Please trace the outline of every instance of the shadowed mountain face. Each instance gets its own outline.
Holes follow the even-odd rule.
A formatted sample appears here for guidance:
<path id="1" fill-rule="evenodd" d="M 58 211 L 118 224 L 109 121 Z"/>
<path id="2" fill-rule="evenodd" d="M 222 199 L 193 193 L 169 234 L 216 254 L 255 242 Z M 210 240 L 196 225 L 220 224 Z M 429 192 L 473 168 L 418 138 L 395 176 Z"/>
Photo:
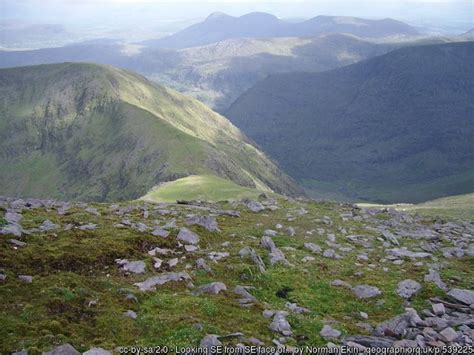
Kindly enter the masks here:
<path id="1" fill-rule="evenodd" d="M 66 63 L 0 70 L 0 177 L 1 195 L 43 197 L 90 200 L 114 200 L 133 199 L 141 196 L 158 183 L 195 174 L 216 175 L 233 181 L 241 186 L 254 187 L 293 194 L 300 192 L 293 182 L 259 151 L 251 145 L 246 137 L 225 118 L 215 113 L 202 104 L 163 87 L 155 85 L 139 75 L 107 66 Z"/>
<path id="2" fill-rule="evenodd" d="M 144 41 L 143 44 L 169 48 L 184 48 L 204 45 L 228 39 L 237 38 L 303 37 L 310 37 L 322 34 L 333 33 L 347 33 L 361 37 L 374 38 L 405 35 L 414 35 L 419 34 L 414 28 L 404 23 L 392 19 L 370 20 L 351 17 L 319 16 L 300 23 L 291 23 L 280 20 L 272 15 L 264 13 L 252 13 L 239 17 L 234 17 L 218 13 L 210 16 L 203 22 L 193 25 L 175 34 L 161 39 Z"/>
<path id="3" fill-rule="evenodd" d="M 466 193 L 474 190 L 474 122 L 474 42 L 453 44 L 431 45 L 405 48 L 356 64 L 324 73 L 298 73 L 273 75 L 261 82 L 241 96 L 226 113 L 227 117 L 260 145 L 262 149 L 279 161 L 284 169 L 311 190 L 325 196 L 398 202 L 416 202 L 445 195 Z"/>

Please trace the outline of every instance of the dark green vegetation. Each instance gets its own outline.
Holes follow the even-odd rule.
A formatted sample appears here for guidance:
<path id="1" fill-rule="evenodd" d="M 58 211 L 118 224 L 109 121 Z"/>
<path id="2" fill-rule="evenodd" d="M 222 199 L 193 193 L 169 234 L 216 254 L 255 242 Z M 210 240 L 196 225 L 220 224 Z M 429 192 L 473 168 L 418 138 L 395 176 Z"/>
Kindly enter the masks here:
<path id="1" fill-rule="evenodd" d="M 402 22 L 391 19 L 371 20 L 352 17 L 332 16 L 318 16 L 303 22 L 291 23 L 279 19 L 271 14 L 254 12 L 239 17 L 235 17 L 220 13 L 211 14 L 205 21 L 189 27 L 165 38 L 145 41 L 144 44 L 167 48 L 182 48 L 199 46 L 234 38 L 263 38 L 286 37 L 310 37 L 330 33 L 346 33 L 362 37 L 377 38 L 391 36 L 414 35 L 418 34 L 417 30 Z"/>
<path id="2" fill-rule="evenodd" d="M 56 344 L 68 342 L 82 352 L 96 345 L 110 350 L 117 346 L 132 345 L 197 345 L 204 335 L 242 332 L 248 337 L 256 337 L 269 345 L 275 336 L 268 328 L 271 320 L 261 316 L 264 309 L 284 309 L 288 300 L 310 309 L 310 314 L 290 314 L 289 319 L 296 339 L 302 339 L 301 345 L 322 345 L 327 342 L 318 336 L 324 322 L 333 322 L 344 334 L 365 333 L 356 326 L 361 311 L 370 314 L 367 323 L 374 325 L 403 312 L 404 301 L 394 292 L 399 281 L 411 278 L 424 284 L 423 289 L 410 303 L 419 310 L 427 306 L 427 298 L 445 294 L 431 283 L 422 283 L 428 269 L 428 263 L 416 264 L 416 260 L 407 260 L 401 265 L 381 261 L 387 254 L 378 233 L 364 228 L 377 223 L 350 218 L 343 220 L 339 214 L 352 214 L 352 206 L 329 203 L 286 201 L 279 199 L 277 210 L 251 213 L 245 207 L 222 203 L 211 206 L 218 209 L 238 209 L 241 217 L 222 216 L 217 218 L 220 231 L 211 233 L 199 226 L 187 226 L 201 236 L 200 250 L 195 253 L 184 253 L 177 243 L 176 234 L 189 213 L 208 214 L 200 207 L 173 205 L 132 204 L 122 205 L 94 204 L 101 216 L 96 216 L 85 211 L 85 206 L 75 205 L 60 216 L 55 207 L 23 209 L 21 224 L 25 229 L 38 228 L 47 218 L 60 228 L 49 232 L 34 232 L 23 239 L 28 245 L 14 249 L 7 235 L 0 235 L 0 266 L 7 278 L 0 286 L 0 315 L 2 322 L 0 329 L 0 352 L 5 353 L 26 348 L 32 353 L 52 349 Z M 184 282 L 171 282 L 149 292 L 141 292 L 133 284 L 168 271 L 187 271 L 196 287 L 214 281 L 224 282 L 229 289 L 217 295 L 193 295 Z M 441 275 L 450 287 L 472 288 L 474 265 L 471 257 L 445 259 Z M 277 222 L 284 225 L 273 239 L 293 266 L 270 266 L 267 251 L 260 246 L 260 238 L 266 229 L 274 229 Z M 335 243 L 354 247 L 339 260 L 329 259 L 317 254 L 312 254 L 302 245 L 309 241 L 325 247 L 326 236 L 319 233 L 319 229 L 336 237 Z M 141 222 L 151 226 L 156 219 L 162 225 L 173 218 L 177 218 L 177 226 L 166 239 L 117 224 L 126 218 L 133 222 Z M 336 278 L 353 284 L 367 284 L 379 287 L 383 294 L 376 299 L 359 300 L 347 289 L 329 285 Z M 179 253 L 172 256 L 158 256 L 165 260 L 179 256 L 179 264 L 171 269 L 163 265 L 160 270 L 153 270 L 153 258 L 146 253 L 154 247 L 170 248 Z M 116 258 L 146 261 L 146 274 L 128 275 L 118 269 Z M 232 290 L 235 285 L 255 286 L 249 291 L 259 300 L 254 306 L 243 308 L 234 302 L 239 298 Z M 261 273 L 249 259 L 239 257 L 238 253 L 245 245 L 255 248 L 268 266 L 266 273 Z M 355 243 L 349 243 L 345 233 L 363 235 L 373 246 L 368 250 Z M 210 251 L 228 251 L 231 255 L 213 263 L 207 256 Z M 211 274 L 195 268 L 196 259 L 204 257 L 212 270 Z M 419 250 L 417 239 L 401 238 L 402 245 L 414 250 Z M 33 283 L 23 283 L 16 279 L 19 274 L 33 276 Z M 381 224 L 394 217 L 388 213 L 381 213 L 376 218 Z M 79 230 L 84 223 L 97 223 L 97 230 Z M 137 312 L 138 318 L 134 320 L 122 314 L 129 309 Z M 368 252 L 369 261 L 357 260 L 357 254 Z M 296 236 L 289 236 L 285 230 L 290 226 L 296 229 Z M 449 240 L 442 238 L 439 246 L 450 246 Z M 137 297 L 137 302 L 125 298 L 130 292 Z M 429 225 L 436 220 L 426 218 L 421 225 Z M 311 254 L 315 260 L 303 262 L 302 258 Z M 296 345 L 295 339 L 289 338 L 289 345 Z M 148 218 L 144 218 L 144 210 L 150 211 Z M 63 230 L 69 224 L 73 225 L 70 230 Z M 440 251 L 433 255 L 440 258 Z"/>
<path id="3" fill-rule="evenodd" d="M 248 139 L 225 118 L 215 113 L 202 104 L 161 86 L 155 85 L 139 75 L 107 66 L 65 63 L 65 64 L 36 66 L 0 70 L 0 195 L 105 201 L 133 199 L 143 195 L 158 183 L 196 174 L 218 175 L 246 187 L 266 186 L 278 192 L 295 193 L 301 192 L 290 179 L 259 151 L 251 145 Z"/>
<path id="4" fill-rule="evenodd" d="M 258 84 L 239 98 L 226 113 L 227 117 L 256 141 L 263 150 L 279 161 L 282 167 L 317 196 L 326 196 L 347 199 L 389 202 L 420 202 L 444 196 L 468 193 L 474 191 L 474 134 L 474 42 L 434 45 L 405 48 L 356 64 L 324 73 L 298 73 L 273 75 Z"/>

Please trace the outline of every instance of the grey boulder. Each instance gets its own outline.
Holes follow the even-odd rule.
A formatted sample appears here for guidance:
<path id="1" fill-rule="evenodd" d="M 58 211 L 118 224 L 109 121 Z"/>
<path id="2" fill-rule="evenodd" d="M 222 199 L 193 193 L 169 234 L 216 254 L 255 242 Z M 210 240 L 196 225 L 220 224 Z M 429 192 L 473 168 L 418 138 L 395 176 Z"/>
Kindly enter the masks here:
<path id="1" fill-rule="evenodd" d="M 338 330 L 333 328 L 329 325 L 324 325 L 321 331 L 320 332 L 321 337 L 325 338 L 326 339 L 336 339 L 340 337 L 341 336 L 341 332 Z"/>
<path id="2" fill-rule="evenodd" d="M 182 227 L 179 232 L 177 238 L 180 241 L 186 244 L 190 244 L 193 245 L 198 244 L 200 239 L 199 236 L 185 227 Z"/>
<path id="3" fill-rule="evenodd" d="M 112 355 L 112 352 L 106 350 L 102 348 L 91 348 L 91 349 L 83 353 L 83 355 Z"/>
<path id="4" fill-rule="evenodd" d="M 460 289 L 454 288 L 456 289 L 451 289 L 447 294 L 448 296 L 457 301 L 463 303 L 467 305 L 473 305 L 474 303 L 474 290 Z"/>
<path id="5" fill-rule="evenodd" d="M 352 290 L 355 295 L 360 299 L 364 299 L 373 298 L 381 295 L 382 293 L 377 287 L 368 285 L 358 285 L 354 287 L 353 286 Z"/>
<path id="6" fill-rule="evenodd" d="M 408 280 L 401 281 L 398 285 L 396 292 L 399 296 L 407 300 L 412 298 L 422 287 L 419 283 L 413 280 L 407 279 Z"/>
<path id="7" fill-rule="evenodd" d="M 62 345 L 57 347 L 48 352 L 43 352 L 43 355 L 80 355 L 82 354 L 69 344 L 64 344 Z"/>
<path id="8" fill-rule="evenodd" d="M 221 282 L 211 282 L 213 283 L 206 284 L 201 286 L 193 292 L 195 293 L 193 294 L 199 295 L 205 293 L 211 294 L 215 294 L 215 295 L 222 291 L 227 290 L 227 288 L 225 284 Z"/>
<path id="9" fill-rule="evenodd" d="M 167 283 L 173 281 L 177 282 L 178 281 L 188 280 L 192 278 L 185 272 L 172 272 L 164 274 L 158 276 L 152 277 L 147 279 L 143 282 L 135 283 L 135 285 L 142 291 L 149 291 L 155 289 L 156 286 L 159 286 Z"/>

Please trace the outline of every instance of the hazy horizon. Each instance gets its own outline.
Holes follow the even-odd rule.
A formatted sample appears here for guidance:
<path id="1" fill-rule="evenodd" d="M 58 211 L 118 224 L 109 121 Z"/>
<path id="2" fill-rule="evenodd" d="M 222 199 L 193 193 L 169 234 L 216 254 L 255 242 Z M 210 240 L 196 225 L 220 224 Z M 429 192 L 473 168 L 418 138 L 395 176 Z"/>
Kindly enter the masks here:
<path id="1" fill-rule="evenodd" d="M 474 9 L 471 1 L 376 1 L 372 0 L 358 1 L 300 1 L 295 2 L 281 1 L 244 1 L 232 0 L 216 2 L 207 2 L 184 0 L 175 2 L 146 0 L 134 2 L 127 0 L 103 0 L 99 1 L 53 0 L 46 1 L 30 0 L 17 1 L 3 0 L 1 6 L 0 24 L 60 24 L 71 30 L 79 28 L 104 26 L 123 28 L 137 27 L 166 32 L 173 32 L 203 19 L 213 12 L 220 11 L 236 17 L 251 12 L 267 12 L 281 18 L 292 19 L 305 19 L 321 15 L 329 15 L 352 16 L 368 18 L 394 18 L 435 33 L 462 33 L 473 27 Z"/>

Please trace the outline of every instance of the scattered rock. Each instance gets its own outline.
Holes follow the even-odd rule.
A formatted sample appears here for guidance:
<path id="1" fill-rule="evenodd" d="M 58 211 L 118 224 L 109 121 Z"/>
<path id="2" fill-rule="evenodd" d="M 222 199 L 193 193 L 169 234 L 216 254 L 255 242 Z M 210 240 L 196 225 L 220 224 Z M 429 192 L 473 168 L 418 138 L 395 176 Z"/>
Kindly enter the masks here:
<path id="1" fill-rule="evenodd" d="M 398 240 L 394 234 L 387 230 L 383 230 L 381 231 L 384 238 L 391 243 L 397 246 L 401 245 L 400 244 Z"/>
<path id="2" fill-rule="evenodd" d="M 133 273 L 137 274 L 144 273 L 146 269 L 146 265 L 144 261 L 129 261 L 126 259 L 118 259 L 116 260 L 117 264 L 121 265 L 121 269 L 124 271 Z"/>
<path id="3" fill-rule="evenodd" d="M 89 223 L 82 225 L 78 227 L 81 230 L 95 230 L 97 228 L 97 224 Z"/>
<path id="4" fill-rule="evenodd" d="M 208 265 L 205 260 L 206 259 L 200 258 L 196 260 L 196 265 L 198 269 L 202 269 L 209 273 L 213 271 L 211 269 Z"/>
<path id="5" fill-rule="evenodd" d="M 189 253 L 191 253 L 196 251 L 200 248 L 198 246 L 192 245 L 184 245 L 185 251 Z"/>
<path id="6" fill-rule="evenodd" d="M 17 247 L 23 247 L 27 245 L 27 243 L 21 241 L 16 239 L 9 239 L 9 242 Z"/>
<path id="7" fill-rule="evenodd" d="M 353 286 L 352 290 L 356 296 L 360 299 L 366 299 L 376 297 L 381 295 L 382 293 L 378 288 L 374 286 L 364 285 L 358 285 L 354 287 Z"/>
<path id="8" fill-rule="evenodd" d="M 474 303 L 474 290 L 460 289 L 455 288 L 450 290 L 447 294 L 449 297 L 459 302 L 463 303 L 467 305 L 473 305 Z"/>
<path id="9" fill-rule="evenodd" d="M 46 355 L 81 355 L 81 353 L 76 350 L 72 345 L 68 344 L 64 344 L 62 345 L 57 347 L 48 352 L 44 352 L 41 354 Z"/>
<path id="10" fill-rule="evenodd" d="M 394 256 L 398 258 L 409 258 L 413 259 L 420 258 L 427 258 L 431 257 L 431 253 L 421 252 L 414 252 L 409 250 L 405 248 L 397 248 L 393 249 L 387 249 L 386 252 L 390 255 Z"/>
<path id="11" fill-rule="evenodd" d="M 300 306 L 296 303 L 287 302 L 285 306 L 290 311 L 297 314 L 305 314 L 310 313 L 310 310 L 306 308 Z"/>
<path id="12" fill-rule="evenodd" d="M 241 305 L 251 305 L 257 302 L 257 299 L 252 295 L 248 292 L 248 287 L 237 285 L 234 289 L 234 293 L 235 293 L 240 296 L 241 296 L 241 298 L 237 300 L 237 303 Z"/>
<path id="13" fill-rule="evenodd" d="M 184 243 L 194 245 L 198 244 L 200 239 L 199 236 L 185 227 L 182 227 L 179 232 L 177 238 L 179 240 L 183 242 Z"/>
<path id="14" fill-rule="evenodd" d="M 170 232 L 163 228 L 157 227 L 152 231 L 152 235 L 164 238 L 168 237 L 168 236 Z"/>
<path id="15" fill-rule="evenodd" d="M 433 313 L 438 316 L 440 316 L 444 315 L 446 311 L 445 308 L 444 304 L 440 303 L 436 303 L 438 304 L 433 304 L 432 307 Z"/>
<path id="16" fill-rule="evenodd" d="M 370 348 L 391 348 L 396 339 L 383 337 L 367 336 L 351 336 L 346 338 L 345 339 L 345 343 L 347 344 L 351 342 L 355 344 L 357 344 Z"/>
<path id="17" fill-rule="evenodd" d="M 257 267 L 261 273 L 265 273 L 266 270 L 265 265 L 262 259 L 256 252 L 253 248 L 249 247 L 243 247 L 239 252 L 240 257 L 244 257 L 248 256 L 257 266 Z"/>
<path id="18" fill-rule="evenodd" d="M 215 218 L 211 216 L 202 216 L 194 215 L 186 220 L 187 225 L 194 225 L 196 224 L 201 226 L 205 228 L 210 232 L 214 232 L 219 231 L 218 224 Z"/>
<path id="19" fill-rule="evenodd" d="M 325 339 L 336 339 L 340 337 L 341 336 L 341 332 L 340 331 L 335 329 L 328 325 L 324 325 L 324 326 L 320 332 L 319 334 Z"/>
<path id="20" fill-rule="evenodd" d="M 313 243 L 304 243 L 304 247 L 314 253 L 319 254 L 322 252 L 322 248 L 319 246 Z"/>
<path id="21" fill-rule="evenodd" d="M 162 255 L 166 255 L 173 254 L 173 251 L 170 249 L 162 248 L 158 248 L 158 247 L 149 251 L 148 254 L 151 256 L 155 256 L 157 254 Z"/>
<path id="22" fill-rule="evenodd" d="M 271 331 L 280 333 L 285 336 L 289 336 L 292 335 L 291 325 L 289 323 L 286 318 L 288 316 L 288 312 L 284 311 L 276 311 L 273 316 L 273 320 L 269 326 L 269 327 Z"/>
<path id="23" fill-rule="evenodd" d="M 440 332 L 439 334 L 440 334 L 442 340 L 449 343 L 453 342 L 459 338 L 459 335 L 453 328 L 449 327 Z"/>
<path id="24" fill-rule="evenodd" d="M 185 272 L 170 272 L 162 275 L 149 278 L 143 282 L 134 284 L 142 291 L 147 291 L 154 290 L 156 286 L 162 285 L 171 281 L 176 281 L 191 280 L 190 276 Z"/>
<path id="25" fill-rule="evenodd" d="M 134 319 L 138 318 L 137 317 L 137 313 L 132 310 L 126 310 L 128 311 L 124 312 L 124 316 L 127 317 Z"/>
<path id="26" fill-rule="evenodd" d="M 440 289 L 447 291 L 447 286 L 442 280 L 438 272 L 432 269 L 430 269 L 428 274 L 425 275 L 424 280 L 426 282 L 432 282 L 436 284 Z"/>
<path id="27" fill-rule="evenodd" d="M 170 268 L 176 266 L 178 264 L 179 260 L 178 258 L 175 258 L 168 260 L 167 263 Z"/>
<path id="28" fill-rule="evenodd" d="M 398 285 L 396 292 L 399 296 L 405 299 L 410 299 L 420 290 L 422 286 L 417 282 L 413 280 L 407 279 L 408 280 L 401 281 Z"/>
<path id="29" fill-rule="evenodd" d="M 348 283 L 344 281 L 338 279 L 331 282 L 331 285 L 337 287 L 342 287 L 350 289 L 352 289 L 352 286 Z"/>
<path id="30" fill-rule="evenodd" d="M 219 336 L 217 335 L 216 335 L 211 334 L 207 335 L 202 339 L 200 343 L 200 347 L 205 348 L 209 348 L 222 345 L 222 344 L 219 340 Z"/>
<path id="31" fill-rule="evenodd" d="M 195 295 L 199 295 L 205 293 L 217 295 L 219 292 L 227 290 L 227 288 L 225 284 L 221 282 L 214 282 L 204 285 L 203 285 L 198 288 L 193 292 Z"/>
<path id="32" fill-rule="evenodd" d="M 228 257 L 231 255 L 227 252 L 210 252 L 208 255 L 209 259 L 215 262 L 222 259 L 223 258 Z"/>
<path id="33" fill-rule="evenodd" d="M 21 237 L 23 233 L 23 229 L 20 225 L 16 224 L 10 224 L 6 226 L 1 228 L 0 230 L 0 234 L 4 235 L 8 235 L 11 234 L 17 237 Z"/>
<path id="34" fill-rule="evenodd" d="M 23 282 L 28 283 L 32 283 L 33 279 L 33 277 L 29 275 L 18 275 L 18 279 Z"/>
<path id="35" fill-rule="evenodd" d="M 251 211 L 255 213 L 257 213 L 262 211 L 266 208 L 259 202 L 255 201 L 251 200 L 251 201 L 246 202 L 246 207 Z"/>
<path id="36" fill-rule="evenodd" d="M 40 226 L 39 229 L 44 232 L 46 232 L 58 229 L 59 227 L 59 226 L 48 219 L 49 220 L 45 220 Z"/>
<path id="37" fill-rule="evenodd" d="M 269 237 L 267 236 L 263 236 L 261 239 L 261 243 L 260 243 L 262 247 L 270 251 L 275 248 L 276 248 L 274 241 Z"/>
<path id="38" fill-rule="evenodd" d="M 83 353 L 83 355 L 112 355 L 112 352 L 106 350 L 101 348 L 91 348 L 91 349 Z"/>

